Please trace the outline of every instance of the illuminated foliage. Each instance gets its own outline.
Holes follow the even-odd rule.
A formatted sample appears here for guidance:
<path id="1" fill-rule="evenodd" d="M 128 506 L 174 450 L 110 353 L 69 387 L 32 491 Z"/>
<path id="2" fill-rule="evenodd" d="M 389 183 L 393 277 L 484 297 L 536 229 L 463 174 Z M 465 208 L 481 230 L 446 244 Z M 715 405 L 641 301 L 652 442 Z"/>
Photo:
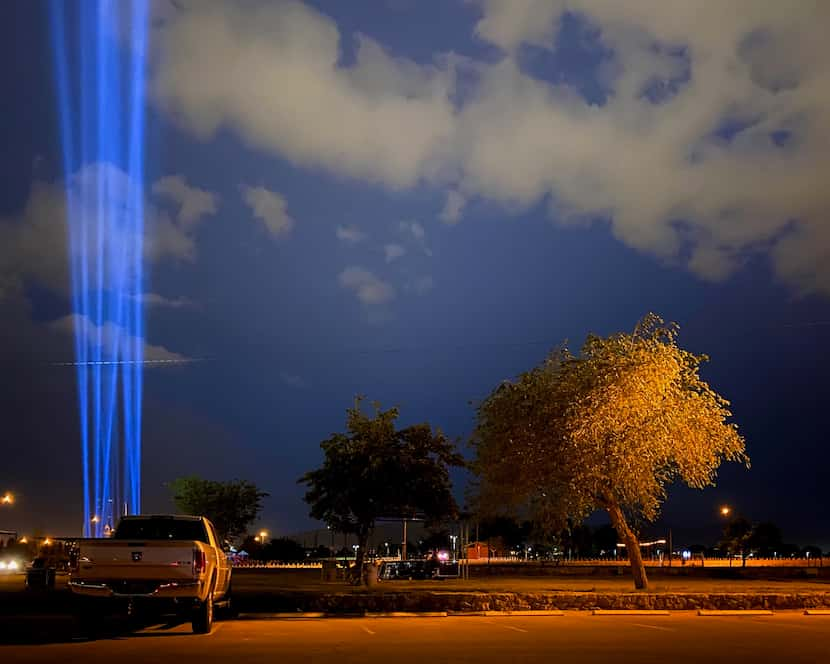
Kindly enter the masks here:
<path id="1" fill-rule="evenodd" d="M 433 432 L 429 424 L 418 424 L 399 430 L 394 426 L 400 412 L 395 408 L 384 411 L 374 402 L 374 416 L 367 415 L 359 409 L 362 399 L 358 398 L 354 407 L 347 411 L 347 433 L 336 433 L 320 444 L 325 456 L 322 467 L 305 474 L 299 481 L 309 487 L 304 499 L 311 507 L 310 516 L 326 523 L 335 531 L 355 534 L 358 540 L 357 569 L 361 568 L 369 535 L 377 519 L 384 517 L 422 516 L 429 521 L 436 521 L 456 513 L 458 508 L 451 492 L 449 466 L 463 466 L 463 459 L 455 452 L 453 444 L 439 431 Z"/>
<path id="2" fill-rule="evenodd" d="M 600 337 L 589 334 L 578 357 L 563 347 L 553 352 L 543 363 L 512 382 L 504 382 L 480 405 L 473 440 L 477 455 L 476 468 L 481 481 L 481 505 L 484 510 L 530 509 L 535 519 L 559 529 L 570 519 L 580 521 L 598 509 L 607 511 L 628 552 L 637 588 L 648 585 L 631 519 L 654 520 L 670 483 L 679 480 L 696 489 L 712 485 L 722 460 L 748 463 L 744 441 L 729 419 L 728 402 L 712 390 L 698 375 L 699 364 L 709 359 L 686 351 L 676 345 L 677 326 L 649 313 L 631 333 Z"/>

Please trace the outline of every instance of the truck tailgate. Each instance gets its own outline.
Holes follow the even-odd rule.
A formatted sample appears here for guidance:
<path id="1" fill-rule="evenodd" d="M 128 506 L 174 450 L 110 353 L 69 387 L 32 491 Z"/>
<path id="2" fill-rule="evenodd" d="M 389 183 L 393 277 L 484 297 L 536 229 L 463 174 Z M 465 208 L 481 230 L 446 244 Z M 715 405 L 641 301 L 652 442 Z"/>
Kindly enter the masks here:
<path id="1" fill-rule="evenodd" d="M 128 541 L 108 540 L 110 541 L 81 542 L 79 551 L 78 576 L 88 581 L 116 579 L 133 580 L 158 580 L 181 581 L 194 579 L 193 560 L 193 551 L 200 548 L 199 543 L 192 541 Z"/>

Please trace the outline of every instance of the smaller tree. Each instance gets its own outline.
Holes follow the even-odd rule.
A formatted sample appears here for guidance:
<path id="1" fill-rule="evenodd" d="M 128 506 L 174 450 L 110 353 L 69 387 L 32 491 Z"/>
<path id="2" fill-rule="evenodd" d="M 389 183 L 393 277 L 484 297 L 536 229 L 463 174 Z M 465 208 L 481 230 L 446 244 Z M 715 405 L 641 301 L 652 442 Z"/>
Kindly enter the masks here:
<path id="1" fill-rule="evenodd" d="M 170 485 L 175 505 L 180 512 L 208 518 L 215 525 L 218 535 L 224 540 L 234 540 L 245 534 L 248 528 L 258 517 L 262 510 L 262 502 L 269 494 L 260 490 L 255 484 L 244 480 L 236 480 L 224 482 L 203 479 L 195 476 L 174 480 Z"/>
<path id="2" fill-rule="evenodd" d="M 420 424 L 397 430 L 395 424 L 400 412 L 395 408 L 384 411 L 375 402 L 373 416 L 366 415 L 360 408 L 362 398 L 358 397 L 353 408 L 347 411 L 346 433 L 337 433 L 321 443 L 324 454 L 323 466 L 304 475 L 297 481 L 308 487 L 304 500 L 311 506 L 310 515 L 338 532 L 356 534 L 358 541 L 355 571 L 360 574 L 369 536 L 378 518 L 423 515 L 428 522 L 435 522 L 453 515 L 458 511 L 452 493 L 448 467 L 464 465 L 462 457 L 455 452 L 453 444 L 439 431 L 433 431 L 429 424 Z"/>
<path id="3" fill-rule="evenodd" d="M 272 539 L 262 550 L 261 555 L 262 560 L 267 560 L 283 562 L 296 562 L 306 560 L 306 553 L 303 545 L 291 538 L 285 537 Z"/>
<path id="4" fill-rule="evenodd" d="M 742 517 L 738 517 L 728 522 L 724 529 L 721 545 L 726 550 L 730 557 L 737 554 L 741 554 L 742 566 L 746 565 L 746 559 L 750 549 L 750 543 L 753 532 L 753 528 L 751 522 Z"/>
<path id="5" fill-rule="evenodd" d="M 748 543 L 749 548 L 753 551 L 760 557 L 769 558 L 774 556 L 780 551 L 783 544 L 782 532 L 778 526 L 770 522 L 763 522 L 756 525 L 751 532 Z"/>

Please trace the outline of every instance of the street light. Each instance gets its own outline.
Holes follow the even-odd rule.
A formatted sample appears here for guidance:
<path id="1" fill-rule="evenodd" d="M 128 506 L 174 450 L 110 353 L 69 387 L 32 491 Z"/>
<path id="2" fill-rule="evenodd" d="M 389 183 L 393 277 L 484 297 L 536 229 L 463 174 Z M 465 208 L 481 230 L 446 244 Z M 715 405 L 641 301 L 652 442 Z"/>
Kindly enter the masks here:
<path id="1" fill-rule="evenodd" d="M 99 523 L 100 519 L 97 515 L 96 515 L 91 518 L 91 523 L 95 524 Z"/>
<path id="2" fill-rule="evenodd" d="M 0 504 L 1 503 L 5 505 L 10 505 L 14 503 L 14 496 L 12 493 L 8 492 L 4 494 L 0 500 Z"/>
<path id="3" fill-rule="evenodd" d="M 725 505 L 720 508 L 720 514 L 725 517 L 729 515 L 732 511 L 730 507 Z"/>

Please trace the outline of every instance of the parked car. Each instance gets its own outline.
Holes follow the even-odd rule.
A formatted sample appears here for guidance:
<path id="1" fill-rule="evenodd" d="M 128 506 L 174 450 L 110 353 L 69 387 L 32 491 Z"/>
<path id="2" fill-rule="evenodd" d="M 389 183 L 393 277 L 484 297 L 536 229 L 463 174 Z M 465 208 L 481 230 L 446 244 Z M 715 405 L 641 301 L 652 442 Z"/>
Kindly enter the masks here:
<path id="1" fill-rule="evenodd" d="M 164 603 L 191 618 L 194 633 L 210 633 L 216 609 L 230 606 L 231 566 L 212 523 L 204 517 L 160 515 L 124 516 L 109 539 L 79 539 L 69 582 L 71 592 L 85 600 L 113 598 L 125 599 L 130 609 L 143 602 L 158 606 Z M 90 613 L 86 605 L 80 613 L 88 621 Z"/>

